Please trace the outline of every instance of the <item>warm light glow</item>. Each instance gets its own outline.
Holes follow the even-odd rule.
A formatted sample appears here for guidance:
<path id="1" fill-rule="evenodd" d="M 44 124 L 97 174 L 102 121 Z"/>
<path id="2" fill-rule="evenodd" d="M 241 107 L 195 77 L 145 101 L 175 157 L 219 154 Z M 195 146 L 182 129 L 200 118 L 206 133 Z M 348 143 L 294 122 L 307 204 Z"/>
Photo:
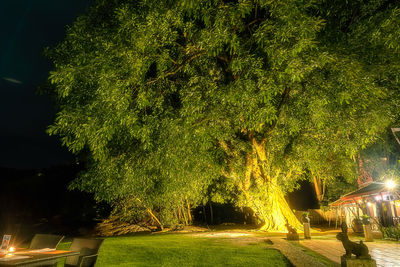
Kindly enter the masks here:
<path id="1" fill-rule="evenodd" d="M 375 198 L 378 202 L 379 201 L 382 199 L 380 196 L 375 196 Z"/>
<path id="2" fill-rule="evenodd" d="M 233 233 L 227 232 L 223 232 L 221 233 L 212 233 L 207 235 L 207 236 L 214 237 L 231 237 L 233 238 L 247 236 L 252 236 L 252 234 L 244 233 Z"/>
<path id="3" fill-rule="evenodd" d="M 386 187 L 390 190 L 392 190 L 394 187 L 395 189 L 396 183 L 392 180 L 387 180 L 385 183 Z"/>
<path id="4" fill-rule="evenodd" d="M 13 247 L 11 247 L 7 250 L 10 252 L 14 252 L 15 250 L 15 248 Z"/>
<path id="5" fill-rule="evenodd" d="M 371 202 L 367 202 L 367 206 L 371 207 L 369 206 L 371 206 Z"/>

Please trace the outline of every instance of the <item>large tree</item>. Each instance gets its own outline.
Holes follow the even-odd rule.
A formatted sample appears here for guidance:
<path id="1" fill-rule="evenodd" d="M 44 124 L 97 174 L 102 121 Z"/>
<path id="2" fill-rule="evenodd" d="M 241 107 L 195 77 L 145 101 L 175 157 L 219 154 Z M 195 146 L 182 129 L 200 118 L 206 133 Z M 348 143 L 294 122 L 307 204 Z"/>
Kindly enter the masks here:
<path id="1" fill-rule="evenodd" d="M 294 226 L 300 226 L 284 198 L 285 192 L 296 187 L 298 180 L 312 177 L 319 183 L 339 177 L 355 177 L 356 169 L 355 156 L 364 148 L 374 142 L 393 120 L 399 82 L 399 29 L 390 23 L 399 21 L 399 9 L 390 1 L 370 1 L 369 5 L 360 1 L 349 1 L 259 0 L 225 1 L 187 0 L 153 1 L 106 0 L 97 2 L 87 15 L 82 16 L 68 29 L 66 39 L 48 53 L 56 66 L 50 76 L 59 109 L 56 119 L 48 133 L 59 135 L 66 146 L 75 153 L 83 153 L 88 156 L 88 168 L 75 182 L 74 186 L 95 193 L 96 198 L 111 201 L 130 199 L 143 207 L 162 224 L 175 210 L 175 217 L 180 217 L 181 211 L 202 200 L 213 184 L 234 194 L 238 205 L 252 208 L 267 230 L 283 230 L 286 219 Z"/>

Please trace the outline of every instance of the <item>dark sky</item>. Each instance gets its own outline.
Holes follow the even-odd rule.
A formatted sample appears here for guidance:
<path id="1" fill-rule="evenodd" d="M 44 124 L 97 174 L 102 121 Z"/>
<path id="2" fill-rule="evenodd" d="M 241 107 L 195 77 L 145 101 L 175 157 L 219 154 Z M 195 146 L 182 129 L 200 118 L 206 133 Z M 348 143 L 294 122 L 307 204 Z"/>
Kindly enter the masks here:
<path id="1" fill-rule="evenodd" d="M 48 97 L 34 94 L 38 86 L 46 80 L 48 72 L 51 68 L 51 63 L 43 57 L 43 51 L 45 47 L 51 47 L 64 39 L 66 26 L 72 23 L 78 15 L 84 13 L 91 2 L 90 0 L 0 0 L 0 93 L 0 167 L 23 168 L 42 168 L 65 163 L 73 160 L 73 156 L 62 147 L 57 137 L 50 137 L 44 132 L 53 119 L 55 111 Z"/>

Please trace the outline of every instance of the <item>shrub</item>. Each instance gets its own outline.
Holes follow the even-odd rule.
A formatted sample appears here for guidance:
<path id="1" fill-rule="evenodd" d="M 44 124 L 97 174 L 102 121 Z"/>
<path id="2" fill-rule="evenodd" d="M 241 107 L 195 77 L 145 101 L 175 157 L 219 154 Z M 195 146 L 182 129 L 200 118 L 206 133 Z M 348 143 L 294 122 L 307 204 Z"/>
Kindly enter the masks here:
<path id="1" fill-rule="evenodd" d="M 398 242 L 400 239 L 400 225 L 396 225 L 398 226 L 382 227 L 382 231 L 384 238 L 388 238 L 397 240 Z"/>

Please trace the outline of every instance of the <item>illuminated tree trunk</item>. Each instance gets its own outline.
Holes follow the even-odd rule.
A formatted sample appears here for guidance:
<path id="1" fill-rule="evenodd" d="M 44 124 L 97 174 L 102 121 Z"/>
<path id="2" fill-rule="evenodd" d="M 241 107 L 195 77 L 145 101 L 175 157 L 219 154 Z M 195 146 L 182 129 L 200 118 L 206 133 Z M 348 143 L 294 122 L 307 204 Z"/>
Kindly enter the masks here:
<path id="1" fill-rule="evenodd" d="M 192 224 L 192 218 L 190 205 L 186 197 L 187 210 L 188 214 L 188 218 L 189 224 Z"/>
<path id="2" fill-rule="evenodd" d="M 287 203 L 281 190 L 275 187 L 275 189 L 269 190 L 269 194 L 265 196 L 253 197 L 249 197 L 248 202 L 248 206 L 254 211 L 256 215 L 263 223 L 260 230 L 286 232 L 287 230 L 285 226 L 287 220 L 289 224 L 301 231 L 302 226 L 292 211 Z"/>
<path id="3" fill-rule="evenodd" d="M 253 139 L 253 152 L 247 155 L 246 164 L 246 171 L 245 178 L 239 186 L 243 193 L 247 205 L 252 208 L 256 215 L 263 223 L 261 230 L 286 232 L 287 230 L 285 226 L 286 222 L 301 231 L 302 226 L 290 208 L 277 181 L 277 177 L 279 177 L 280 172 L 279 168 L 272 171 L 270 167 L 266 171 L 268 163 L 265 151 L 265 146 L 264 142 L 258 143 Z"/>
<path id="4" fill-rule="evenodd" d="M 286 177 L 282 175 L 280 167 L 272 166 L 271 161 L 267 158 L 265 140 L 259 142 L 252 138 L 251 141 L 252 151 L 247 154 L 246 161 L 246 165 L 244 177 L 237 175 L 234 169 L 230 169 L 230 173 L 224 173 L 225 176 L 233 178 L 237 183 L 243 197 L 241 204 L 252 209 L 255 214 L 263 223 L 261 230 L 272 231 L 286 232 L 287 230 L 285 226 L 286 222 L 299 230 L 302 230 L 302 225 L 298 220 L 289 206 L 286 200 L 278 182 L 279 177 L 285 177 L 285 179 L 290 179 L 291 174 L 287 172 Z M 220 142 L 220 146 L 231 155 L 238 156 L 229 146 L 226 142 Z"/>
<path id="5" fill-rule="evenodd" d="M 325 184 L 323 180 L 317 174 L 313 174 L 313 179 L 314 187 L 317 198 L 317 199 L 320 203 L 323 199 L 325 194 Z"/>

